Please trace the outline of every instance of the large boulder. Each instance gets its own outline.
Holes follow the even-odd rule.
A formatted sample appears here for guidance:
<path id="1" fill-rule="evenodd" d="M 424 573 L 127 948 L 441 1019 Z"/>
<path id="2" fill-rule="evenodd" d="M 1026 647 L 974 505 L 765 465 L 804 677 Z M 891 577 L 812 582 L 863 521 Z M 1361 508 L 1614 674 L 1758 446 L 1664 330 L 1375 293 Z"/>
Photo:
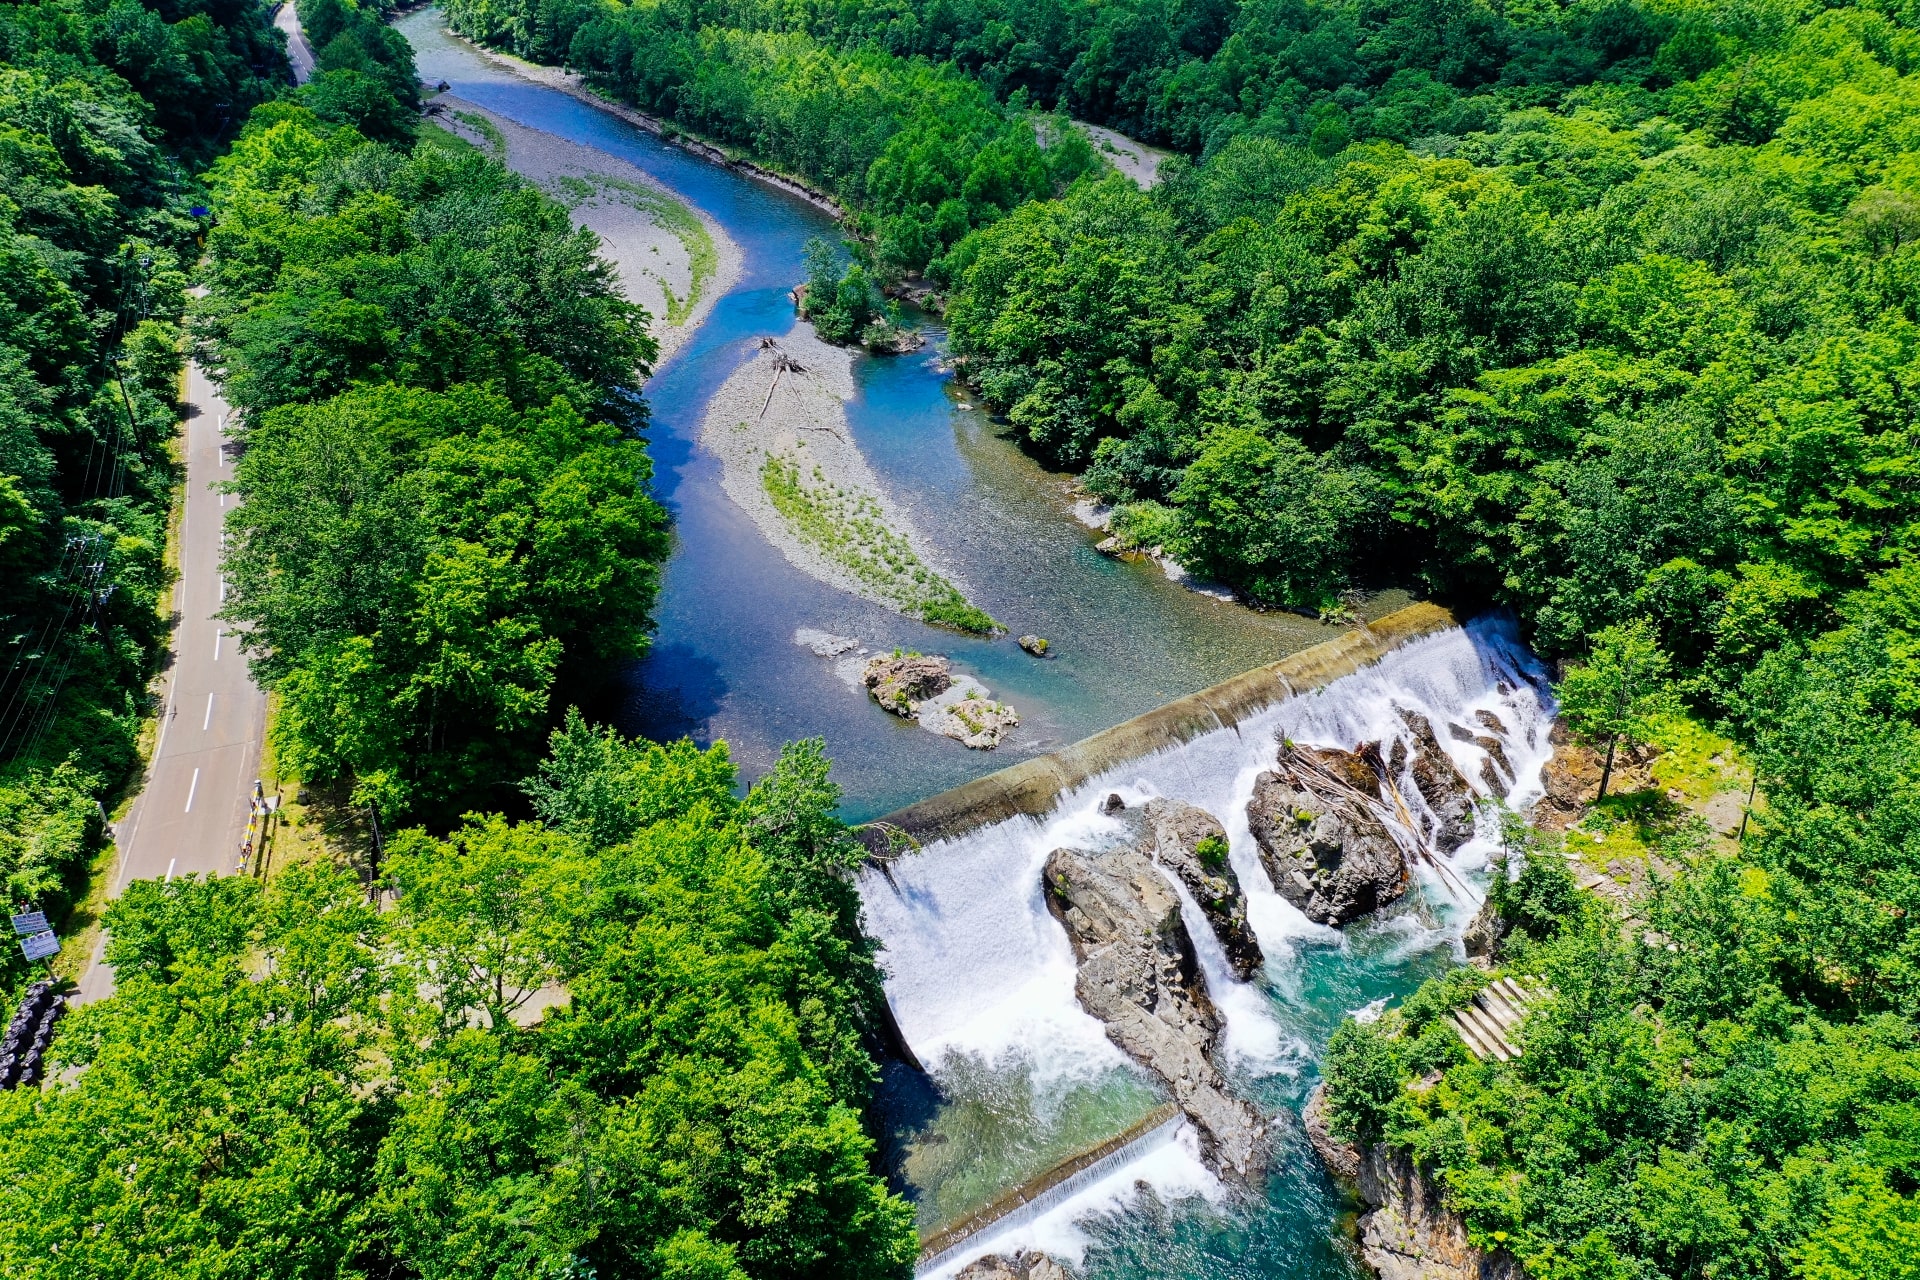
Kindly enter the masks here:
<path id="1" fill-rule="evenodd" d="M 1512 928 L 1500 914 L 1490 897 L 1481 906 L 1463 933 L 1462 944 L 1470 962 L 1482 969 L 1491 970 L 1498 961 L 1501 946 Z M 1504 874 L 1504 870 L 1496 865 L 1495 875 Z"/>
<path id="2" fill-rule="evenodd" d="M 958 1273 L 956 1280 L 1069 1280 L 1069 1273 L 1057 1262 L 1045 1254 L 1035 1251 L 1021 1251 L 1008 1255 L 990 1255 L 972 1262 Z"/>
<path id="3" fill-rule="evenodd" d="M 869 660 L 862 674 L 862 682 L 878 705 L 903 718 L 915 718 L 918 704 L 932 699 L 947 690 L 952 682 L 950 661 L 938 655 L 880 655 Z"/>
<path id="4" fill-rule="evenodd" d="M 913 713 L 924 728 L 954 739 L 973 749 L 992 749 L 1021 722 L 1013 707 L 996 699 L 977 681 L 963 675 L 952 677 L 950 686 L 940 693 L 916 704 Z"/>
<path id="5" fill-rule="evenodd" d="M 1380 793 L 1376 749 L 1362 753 L 1300 747 L 1284 744 L 1276 770 L 1258 776 L 1247 810 L 1250 827 L 1275 890 L 1317 923 L 1340 925 L 1402 897 L 1411 880 L 1403 851 L 1369 802 Z"/>
<path id="6" fill-rule="evenodd" d="M 1404 758 L 1405 742 L 1396 742 L 1392 762 L 1396 776 L 1404 760 L 1407 771 L 1435 820 L 1435 829 L 1429 834 L 1435 850 L 1448 855 L 1472 838 L 1476 824 L 1474 789 L 1438 741 L 1430 720 L 1416 711 L 1402 710 L 1401 715 L 1413 739 L 1409 759 Z"/>
<path id="7" fill-rule="evenodd" d="M 1578 821 L 1585 813 L 1588 801 L 1596 795 L 1602 768 L 1601 756 L 1571 737 L 1563 721 L 1556 719 L 1548 732 L 1552 753 L 1543 771 L 1543 794 L 1530 816 L 1535 825 L 1547 830 L 1563 830 Z"/>
<path id="8" fill-rule="evenodd" d="M 1504 744 L 1499 737 L 1487 732 L 1476 733 L 1473 729 L 1457 724 L 1449 724 L 1448 729 L 1451 736 L 1457 740 L 1472 743 L 1485 753 L 1480 770 L 1480 779 L 1489 793 L 1498 796 L 1505 796 L 1517 780 L 1516 771 L 1507 756 Z M 1491 718 L 1493 724 L 1498 725 L 1499 720 L 1483 712 L 1482 727 L 1487 728 L 1486 719 Z"/>
<path id="9" fill-rule="evenodd" d="M 1146 835 L 1154 859 L 1175 873 L 1205 914 L 1235 973 L 1244 981 L 1259 972 L 1264 960 L 1256 937 L 1248 923 L 1245 897 L 1227 854 L 1228 842 L 1224 827 L 1208 812 L 1175 799 L 1155 798 L 1144 807 Z"/>
<path id="10" fill-rule="evenodd" d="M 1166 1082 L 1175 1099 L 1200 1131 L 1206 1152 L 1219 1170 L 1247 1178 L 1259 1165 L 1263 1124 L 1249 1106 L 1231 1095 L 1211 1059 L 1221 1020 L 1207 996 L 1176 892 L 1144 852 L 1131 843 L 1100 852 L 1059 848 L 1049 855 L 1043 873 L 1046 899 L 1068 933 L 1079 966 L 1075 990 L 1084 1010 L 1103 1023 L 1115 1044 Z"/>

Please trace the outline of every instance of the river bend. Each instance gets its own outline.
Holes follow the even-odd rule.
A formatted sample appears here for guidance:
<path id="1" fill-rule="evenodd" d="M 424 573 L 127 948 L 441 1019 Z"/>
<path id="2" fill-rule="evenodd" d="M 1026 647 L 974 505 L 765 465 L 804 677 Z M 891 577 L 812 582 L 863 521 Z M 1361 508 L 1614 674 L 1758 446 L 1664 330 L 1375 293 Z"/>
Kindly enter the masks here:
<path id="1" fill-rule="evenodd" d="M 1333 629 L 1289 614 L 1260 614 L 1186 590 L 1151 566 L 1107 559 L 1072 515 L 1068 478 L 1037 467 L 985 413 L 961 407 L 937 324 L 917 354 L 856 360 L 847 424 L 873 471 L 972 599 L 1013 630 L 1048 636 L 1060 657 L 1036 661 L 1013 644 L 938 630 L 826 585 L 795 568 L 723 492 L 719 463 L 697 444 L 709 399 L 765 339 L 789 333 L 806 240 L 836 232 L 827 215 L 795 196 L 684 151 L 559 90 L 526 80 L 447 34 L 436 9 L 401 18 L 423 77 L 507 120 L 633 164 L 716 223 L 741 251 L 739 278 L 647 385 L 656 493 L 675 518 L 675 550 L 664 570 L 654 649 L 620 676 L 618 701 L 588 711 L 648 738 L 726 739 L 749 778 L 765 770 L 786 740 L 824 737 L 852 820 L 872 817 L 1104 728 L 1334 635 Z M 1075 1006 L 1066 940 L 1040 903 L 1037 866 L 1056 842 L 1098 837 L 1100 793 L 1182 796 L 1224 820 L 1268 962 L 1254 981 L 1220 991 L 1235 1089 L 1283 1122 L 1281 1148 L 1258 1196 L 1225 1195 L 1177 1134 L 994 1244 L 1045 1247 L 1076 1260 L 1089 1280 L 1361 1276 L 1334 1226 L 1345 1205 L 1286 1117 L 1302 1104 L 1326 1038 L 1344 1015 L 1401 995 L 1457 957 L 1464 906 L 1431 880 L 1393 909 L 1339 933 L 1311 925 L 1273 891 L 1248 848 L 1245 797 L 1279 733 L 1340 746 L 1393 734 L 1403 707 L 1442 719 L 1495 708 L 1516 733 L 1507 750 L 1536 775 L 1551 707 L 1537 668 L 1508 629 L 1496 622 L 1448 632 L 1236 730 L 1225 730 L 1087 783 L 1044 820 L 1014 819 L 906 860 L 890 883 L 864 882 L 870 925 L 883 942 L 890 1004 L 931 1078 L 896 1064 L 887 1071 L 888 1161 L 918 1202 L 923 1230 L 936 1230 L 1073 1152 L 1159 1113 L 1160 1095 Z M 1020 710 L 1023 725 L 995 752 L 975 752 L 886 715 L 792 638 L 800 627 L 857 637 L 869 648 L 942 652 Z M 1473 842 L 1454 858 L 1469 879 L 1484 862 L 1487 842 Z M 1389 595 L 1368 608 L 1376 616 L 1405 602 Z"/>

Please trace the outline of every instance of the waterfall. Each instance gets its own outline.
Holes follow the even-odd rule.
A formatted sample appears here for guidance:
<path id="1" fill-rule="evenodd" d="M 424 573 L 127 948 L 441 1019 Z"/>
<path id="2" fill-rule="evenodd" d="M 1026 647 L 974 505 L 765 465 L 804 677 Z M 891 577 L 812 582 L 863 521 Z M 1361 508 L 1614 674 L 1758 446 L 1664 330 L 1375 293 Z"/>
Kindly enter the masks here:
<path id="1" fill-rule="evenodd" d="M 1281 1062 L 1283 1049 L 1280 1030 L 1274 1021 L 1265 1000 L 1253 984 L 1239 980 L 1206 915 L 1186 884 L 1169 869 L 1155 864 L 1158 871 L 1180 899 L 1182 920 L 1192 940 L 1209 998 L 1226 1021 L 1225 1047 L 1228 1061 L 1273 1069 Z"/>
<path id="2" fill-rule="evenodd" d="M 999 1250 L 1003 1243 L 1012 1249 L 1018 1231 L 1074 1201 L 1085 1201 L 1087 1207 L 1118 1200 L 1121 1187 L 1103 1187 L 1116 1172 L 1147 1161 L 1191 1132 L 1185 1118 L 1177 1113 L 1159 1122 L 1137 1137 L 1104 1154 L 982 1226 L 980 1230 L 920 1260 L 915 1269 L 918 1280 L 926 1280 L 956 1270 L 959 1263 Z M 1131 1176 L 1124 1185 L 1131 1188 Z"/>
<path id="3" fill-rule="evenodd" d="M 1115 1114 L 1111 1133 L 1137 1122 L 1158 1090 L 1077 1004 L 1072 948 L 1043 901 L 1040 873 L 1049 851 L 1062 846 L 1097 848 L 1125 837 L 1123 823 L 1098 811 L 1101 799 L 1115 791 L 1132 807 L 1155 795 L 1181 799 L 1211 812 L 1228 830 L 1229 857 L 1248 900 L 1248 918 L 1267 959 L 1264 985 L 1284 992 L 1300 944 L 1340 942 L 1338 931 L 1314 924 L 1272 889 L 1244 813 L 1258 774 L 1274 765 L 1279 740 L 1347 749 L 1377 741 L 1388 759 L 1395 741 L 1412 742 L 1402 711 L 1420 712 L 1433 724 L 1436 739 L 1468 780 L 1493 779 L 1492 792 L 1514 805 L 1538 796 L 1553 708 L 1544 673 L 1509 621 L 1496 616 L 1414 640 L 1366 668 L 1211 733 L 1108 770 L 1063 794 L 1045 818 L 1014 817 L 938 842 L 861 881 L 869 928 L 881 940 L 888 998 L 903 1034 L 938 1086 L 963 1092 L 977 1115 L 1000 1116 L 1011 1131 L 983 1145 L 1046 1147 L 1049 1126 L 1092 1096 L 1138 1096 L 1137 1114 Z M 1182 910 L 1213 998 L 1225 1021 L 1225 1057 L 1243 1077 L 1297 1069 L 1306 1047 L 1281 1035 L 1261 986 L 1236 982 L 1196 903 L 1181 889 Z M 1485 865 L 1498 831 L 1483 813 L 1480 834 L 1442 861 L 1415 860 L 1421 894 L 1454 936 L 1478 903 L 1460 887 Z M 1178 1145 L 1143 1155 L 1107 1180 L 1123 1189 L 1144 1180 L 1165 1198 L 1219 1189 L 1192 1158 L 1169 1157 Z M 1005 1246 L 1010 1233 L 1071 1243 L 1070 1217 L 1089 1211 L 1079 1196 L 990 1232 Z M 1427 853 L 1433 820 L 1408 777 L 1397 780 L 1410 824 L 1396 836 Z M 1024 1079 L 1031 1110 L 994 1112 L 1008 1074 Z M 1501 771 L 1484 743 L 1496 744 L 1512 771 Z M 1010 1177 L 1017 1184 L 1041 1171 L 1029 1168 Z"/>

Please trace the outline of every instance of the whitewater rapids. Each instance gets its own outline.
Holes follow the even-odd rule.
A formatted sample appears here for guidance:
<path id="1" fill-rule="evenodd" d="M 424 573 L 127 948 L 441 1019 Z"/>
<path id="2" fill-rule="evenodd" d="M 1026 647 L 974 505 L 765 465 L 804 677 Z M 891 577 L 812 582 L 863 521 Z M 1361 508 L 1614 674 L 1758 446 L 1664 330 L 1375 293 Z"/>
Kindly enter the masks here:
<path id="1" fill-rule="evenodd" d="M 1554 707 L 1544 672 L 1506 619 L 1491 616 L 1408 643 L 1373 665 L 1217 731 L 1106 771 L 1064 795 L 1046 818 L 1015 817 L 936 844 L 861 877 L 868 927 L 882 942 L 887 996 L 903 1036 L 948 1098 L 1006 1091 L 1010 1079 L 1026 1101 L 1016 1123 L 1043 1129 L 1090 1092 L 1153 1094 L 1158 1085 L 1107 1039 L 1103 1025 L 1081 1010 L 1075 995 L 1076 966 L 1068 938 L 1043 901 L 1040 872 L 1050 851 L 1063 846 L 1094 848 L 1125 838 L 1121 822 L 1098 812 L 1103 797 L 1117 792 L 1131 808 L 1154 796 L 1177 797 L 1220 819 L 1267 965 L 1251 984 L 1236 981 L 1198 908 L 1184 911 L 1211 996 L 1225 1022 L 1223 1065 L 1240 1082 L 1299 1069 L 1306 1047 L 1284 1035 L 1271 1010 L 1275 993 L 1285 994 L 1302 945 L 1343 945 L 1339 931 L 1312 923 L 1273 890 L 1248 827 L 1246 808 L 1257 774 L 1274 766 L 1279 740 L 1344 749 L 1378 741 L 1389 759 L 1396 739 L 1415 746 L 1401 712 L 1424 714 L 1465 778 L 1480 779 L 1488 752 L 1446 730 L 1451 723 L 1497 739 L 1513 774 L 1495 771 L 1502 801 L 1518 809 L 1538 797 Z M 1076 1259 L 1084 1241 L 1072 1223 L 1090 1213 L 1121 1208 L 1142 1181 L 1167 1202 L 1195 1194 L 1218 1198 L 1225 1190 L 1202 1165 L 1190 1131 L 1181 1141 L 1163 1142 L 1060 1203 L 977 1236 L 978 1247 L 948 1253 L 929 1274 L 948 1274 L 985 1253 L 1029 1246 Z M 1453 946 L 1475 908 L 1497 826 L 1489 808 L 1482 810 L 1480 836 L 1441 860 L 1418 832 L 1401 830 L 1397 838 L 1431 856 L 1415 860 L 1416 895 Z M 1397 783 L 1417 826 L 1432 827 L 1417 790 L 1405 775 Z"/>

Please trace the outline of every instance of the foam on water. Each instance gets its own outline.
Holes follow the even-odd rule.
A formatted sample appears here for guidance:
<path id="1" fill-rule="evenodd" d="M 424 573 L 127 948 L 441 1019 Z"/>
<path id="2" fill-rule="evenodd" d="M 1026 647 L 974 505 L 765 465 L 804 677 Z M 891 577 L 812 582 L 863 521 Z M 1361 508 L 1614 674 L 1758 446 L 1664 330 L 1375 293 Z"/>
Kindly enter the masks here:
<path id="1" fill-rule="evenodd" d="M 1254 985 L 1238 979 L 1210 923 L 1185 883 L 1165 867 L 1156 867 L 1180 899 L 1182 919 L 1192 939 L 1209 996 L 1226 1021 L 1225 1046 L 1229 1065 L 1239 1069 L 1256 1068 L 1275 1069 L 1281 1064 L 1283 1047 L 1280 1028 L 1273 1018 L 1267 1002 Z"/>
<path id="2" fill-rule="evenodd" d="M 1068 793 L 1046 819 L 1014 818 L 933 845 L 861 880 L 869 927 L 884 945 L 887 994 L 903 1034 L 939 1084 L 953 1055 L 1030 1072 L 1039 1115 L 1047 1098 L 1119 1073 L 1144 1076 L 1076 1001 L 1072 947 L 1042 898 L 1041 872 L 1049 852 L 1058 847 L 1099 848 L 1123 837 L 1123 825 L 1098 810 L 1104 796 L 1117 792 L 1130 808 L 1156 795 L 1177 798 L 1207 810 L 1222 822 L 1267 968 L 1255 985 L 1236 981 L 1198 906 L 1181 887 L 1182 910 L 1213 999 L 1225 1019 L 1225 1067 L 1238 1082 L 1298 1070 L 1309 1051 L 1274 1018 L 1272 1000 L 1293 988 L 1300 945 L 1346 945 L 1341 932 L 1313 923 L 1272 889 L 1244 812 L 1258 775 L 1274 763 L 1278 739 L 1346 749 L 1377 741 L 1388 758 L 1396 741 L 1412 742 L 1402 711 L 1420 712 L 1464 776 L 1478 783 L 1489 755 L 1484 746 L 1447 731 L 1456 724 L 1497 742 L 1514 772 L 1494 774 L 1508 804 L 1523 804 L 1538 796 L 1553 708 L 1543 673 L 1507 621 L 1496 617 L 1409 643 L 1376 665 L 1271 707 L 1248 720 L 1116 768 Z M 1408 912 L 1380 922 L 1410 952 L 1450 943 L 1479 904 L 1477 883 L 1497 842 L 1497 822 L 1484 815 L 1478 835 L 1446 860 L 1431 853 L 1432 817 L 1404 773 L 1399 786 L 1414 828 L 1395 833 L 1412 852 L 1430 912 Z M 1144 1180 L 1166 1199 L 1194 1193 L 1197 1158 L 1184 1162 L 1157 1151 L 1117 1171 L 1106 1181 L 1124 1189 Z M 1071 1245 L 1072 1218 L 1091 1189 L 1021 1228 Z M 997 1249 L 989 1230 L 974 1256 Z"/>
<path id="3" fill-rule="evenodd" d="M 1091 1240 L 1081 1225 L 1097 1215 L 1123 1213 L 1135 1206 L 1143 1182 L 1165 1202 L 1198 1196 L 1217 1203 L 1227 1198 L 1227 1190 L 1201 1161 L 1198 1137 L 1191 1125 L 1182 1123 L 1164 1140 L 1142 1146 L 1124 1162 L 1105 1169 L 1098 1179 L 1047 1205 L 1036 1215 L 1012 1215 L 973 1238 L 965 1249 L 956 1250 L 916 1274 L 916 1280 L 948 1280 L 974 1259 L 991 1254 L 1011 1254 L 1021 1250 L 1040 1251 L 1079 1265 Z"/>

